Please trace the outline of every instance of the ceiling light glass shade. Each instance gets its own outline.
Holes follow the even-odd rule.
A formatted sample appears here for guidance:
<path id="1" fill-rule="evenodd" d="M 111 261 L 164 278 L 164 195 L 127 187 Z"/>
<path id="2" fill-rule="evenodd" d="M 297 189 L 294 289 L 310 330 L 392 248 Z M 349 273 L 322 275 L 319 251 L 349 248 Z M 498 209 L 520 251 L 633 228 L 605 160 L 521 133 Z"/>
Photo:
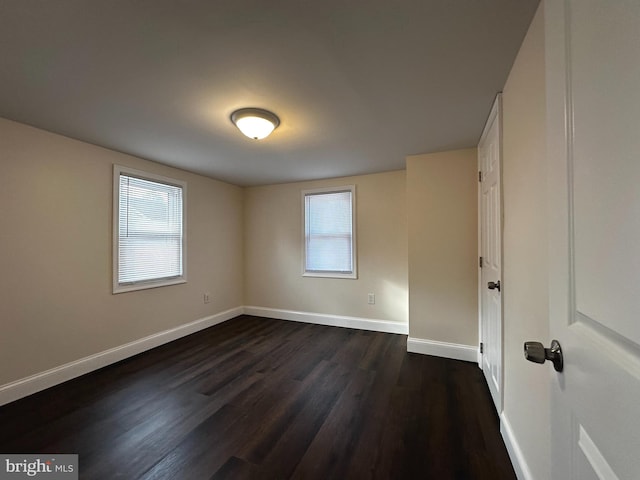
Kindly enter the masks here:
<path id="1" fill-rule="evenodd" d="M 250 138 L 258 140 L 265 138 L 278 126 L 280 122 L 278 117 L 274 114 L 266 110 L 255 108 L 246 108 L 234 111 L 231 115 L 231 120 L 243 134 Z"/>

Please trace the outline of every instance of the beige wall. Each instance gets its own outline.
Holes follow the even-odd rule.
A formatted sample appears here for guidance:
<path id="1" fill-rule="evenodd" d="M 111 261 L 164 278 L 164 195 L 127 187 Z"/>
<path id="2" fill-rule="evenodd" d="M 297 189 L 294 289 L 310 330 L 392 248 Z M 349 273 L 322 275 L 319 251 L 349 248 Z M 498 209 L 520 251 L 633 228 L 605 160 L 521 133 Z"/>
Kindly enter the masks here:
<path id="1" fill-rule="evenodd" d="M 541 4 L 518 55 L 503 91 L 503 185 L 504 207 L 503 260 L 504 308 L 504 411 L 533 479 L 550 479 L 549 366 L 542 367 L 525 361 L 522 351 L 524 341 L 535 340 L 550 344 L 548 324 L 547 239 L 546 223 L 545 104 L 544 16 Z"/>
<path id="2" fill-rule="evenodd" d="M 407 233 L 405 199 L 405 171 L 397 171 L 377 174 L 316 181 L 247 188 L 245 194 L 245 304 L 252 306 L 407 323 Z M 302 249 L 303 243 L 301 190 L 329 186 L 340 186 L 356 184 L 358 279 L 337 279 L 302 277 Z M 367 293 L 376 294 L 376 305 L 367 305 Z"/>
<path id="3" fill-rule="evenodd" d="M 242 305 L 242 189 L 227 184 L 5 120 L 0 118 L 0 272 L 0 323 L 0 385 L 85 357 L 200 318 Z M 112 167 L 114 163 L 188 181 L 188 284 L 112 295 Z M 204 291 L 212 293 L 211 304 L 203 304 Z"/>
<path id="4" fill-rule="evenodd" d="M 477 267 L 477 149 L 468 149 L 407 157 L 407 194 L 409 261 L 409 337 L 474 346 L 478 344 Z"/>

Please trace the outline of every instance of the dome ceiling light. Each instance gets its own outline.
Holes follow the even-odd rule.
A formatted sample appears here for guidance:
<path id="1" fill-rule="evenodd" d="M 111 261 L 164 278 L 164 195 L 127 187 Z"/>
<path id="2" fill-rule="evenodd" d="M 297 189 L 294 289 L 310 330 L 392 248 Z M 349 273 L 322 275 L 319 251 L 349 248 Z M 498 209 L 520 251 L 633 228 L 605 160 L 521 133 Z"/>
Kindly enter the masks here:
<path id="1" fill-rule="evenodd" d="M 280 122 L 279 118 L 273 113 L 264 109 L 254 108 L 243 108 L 233 112 L 229 118 L 244 135 L 252 139 L 259 140 L 265 138 L 270 135 L 273 130 L 279 126 Z"/>

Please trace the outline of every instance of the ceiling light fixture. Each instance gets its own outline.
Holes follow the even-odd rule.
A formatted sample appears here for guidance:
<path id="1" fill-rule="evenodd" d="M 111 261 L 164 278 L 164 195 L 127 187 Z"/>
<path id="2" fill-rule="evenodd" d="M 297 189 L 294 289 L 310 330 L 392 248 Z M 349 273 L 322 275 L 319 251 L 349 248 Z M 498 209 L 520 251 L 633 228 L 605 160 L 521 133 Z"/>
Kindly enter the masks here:
<path id="1" fill-rule="evenodd" d="M 234 111 L 231 115 L 231 120 L 242 133 L 248 137 L 257 140 L 265 138 L 270 135 L 273 130 L 279 126 L 280 122 L 279 118 L 273 113 L 264 109 L 254 108 L 244 108 Z"/>

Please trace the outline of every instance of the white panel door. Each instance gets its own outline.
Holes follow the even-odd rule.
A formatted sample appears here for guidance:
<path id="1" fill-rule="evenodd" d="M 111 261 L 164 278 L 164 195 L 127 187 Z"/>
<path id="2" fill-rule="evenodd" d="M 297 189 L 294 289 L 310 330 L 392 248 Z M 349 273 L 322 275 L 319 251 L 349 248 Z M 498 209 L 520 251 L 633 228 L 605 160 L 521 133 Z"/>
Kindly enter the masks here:
<path id="1" fill-rule="evenodd" d="M 557 479 L 640 479 L 640 0 L 548 0 L 545 4 L 547 83 L 547 141 L 549 204 L 549 289 L 551 335 L 560 342 L 564 355 L 564 372 L 557 373 L 550 368 L 552 383 L 552 478 Z"/>
<path id="2" fill-rule="evenodd" d="M 500 280 L 502 272 L 501 267 L 502 249 L 501 210 L 501 95 L 497 95 L 478 147 L 480 178 L 480 248 L 482 265 L 480 271 L 480 333 L 482 345 L 482 369 L 486 378 L 495 405 L 498 412 L 502 411 L 502 305 Z"/>

